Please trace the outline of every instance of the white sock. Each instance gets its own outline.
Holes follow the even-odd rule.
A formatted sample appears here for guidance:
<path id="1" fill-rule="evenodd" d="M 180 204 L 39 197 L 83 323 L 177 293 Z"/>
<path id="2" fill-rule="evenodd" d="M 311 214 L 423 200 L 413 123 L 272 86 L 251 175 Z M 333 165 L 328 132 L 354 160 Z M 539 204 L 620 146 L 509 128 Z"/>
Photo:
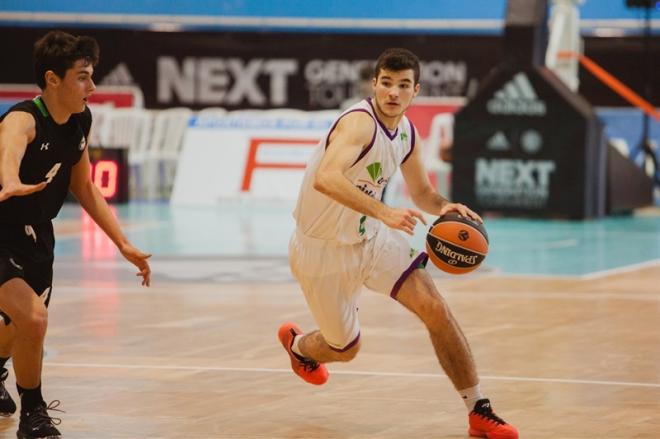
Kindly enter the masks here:
<path id="1" fill-rule="evenodd" d="M 458 391 L 465 404 L 468 411 L 470 412 L 474 409 L 475 403 L 479 400 L 484 398 L 481 392 L 479 383 L 472 387 Z"/>
<path id="2" fill-rule="evenodd" d="M 295 336 L 292 345 L 292 351 L 298 355 L 300 355 L 301 357 L 305 357 L 304 356 L 300 350 L 299 347 L 299 341 L 302 339 L 303 335 L 301 334 Z"/>

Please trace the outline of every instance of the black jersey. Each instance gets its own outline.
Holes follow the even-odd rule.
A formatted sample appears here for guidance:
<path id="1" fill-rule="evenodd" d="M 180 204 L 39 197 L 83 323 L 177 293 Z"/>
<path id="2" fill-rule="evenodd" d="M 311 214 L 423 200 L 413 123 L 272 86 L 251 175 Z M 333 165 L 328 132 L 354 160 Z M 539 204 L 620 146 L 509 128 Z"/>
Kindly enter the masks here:
<path id="1" fill-rule="evenodd" d="M 28 144 L 20 165 L 19 176 L 23 184 L 37 184 L 45 180 L 49 183 L 44 189 L 29 195 L 12 197 L 0 203 L 0 224 L 37 224 L 48 221 L 56 217 L 62 207 L 69 188 L 72 167 L 79 161 L 86 146 L 92 120 L 91 111 L 86 107 L 82 113 L 73 114 L 65 124 L 59 125 L 54 122 L 41 98 L 37 97 L 33 100 L 20 102 L 12 107 L 0 117 L 0 123 L 9 112 L 20 111 L 32 114 L 36 122 L 34 140 Z"/>

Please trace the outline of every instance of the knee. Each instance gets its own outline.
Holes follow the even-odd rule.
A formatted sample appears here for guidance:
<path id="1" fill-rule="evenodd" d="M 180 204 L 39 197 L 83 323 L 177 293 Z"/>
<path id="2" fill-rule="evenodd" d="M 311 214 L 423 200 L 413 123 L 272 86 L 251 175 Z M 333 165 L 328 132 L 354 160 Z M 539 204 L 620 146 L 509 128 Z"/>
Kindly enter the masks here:
<path id="1" fill-rule="evenodd" d="M 335 353 L 335 361 L 348 362 L 354 359 L 357 355 L 361 347 L 361 343 L 359 338 L 355 343 L 346 350 L 339 351 L 332 349 Z"/>
<path id="2" fill-rule="evenodd" d="M 449 306 L 437 290 L 428 273 L 422 270 L 415 270 L 404 285 L 407 295 L 405 296 L 403 304 L 412 311 L 428 326 L 435 326 L 447 323 L 450 319 L 450 313 Z"/>
<path id="3" fill-rule="evenodd" d="M 417 313 L 420 319 L 428 326 L 445 326 L 450 320 L 450 311 L 448 305 L 442 297 L 438 294 L 430 295 L 421 303 Z"/>
<path id="4" fill-rule="evenodd" d="M 15 322 L 17 327 L 17 335 L 33 340 L 43 340 L 45 337 L 48 321 L 48 315 L 47 310 L 45 306 L 36 308 Z"/>

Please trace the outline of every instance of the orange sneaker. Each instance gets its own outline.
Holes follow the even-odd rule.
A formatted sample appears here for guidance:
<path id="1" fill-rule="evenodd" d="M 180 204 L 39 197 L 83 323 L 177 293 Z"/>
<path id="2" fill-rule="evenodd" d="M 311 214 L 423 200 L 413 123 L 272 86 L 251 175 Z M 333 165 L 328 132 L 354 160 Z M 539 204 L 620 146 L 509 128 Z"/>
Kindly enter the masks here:
<path id="1" fill-rule="evenodd" d="M 519 435 L 517 429 L 504 421 L 495 414 L 488 399 L 481 399 L 477 401 L 473 410 L 469 415 L 469 428 L 468 432 L 470 436 L 491 439 L 518 439 Z"/>
<path id="2" fill-rule="evenodd" d="M 317 385 L 322 385 L 328 380 L 329 374 L 327 368 L 322 364 L 312 359 L 303 357 L 292 351 L 292 346 L 295 335 L 302 334 L 301 329 L 294 323 L 288 322 L 281 325 L 278 332 L 278 337 L 282 345 L 290 356 L 292 370 L 306 382 Z"/>

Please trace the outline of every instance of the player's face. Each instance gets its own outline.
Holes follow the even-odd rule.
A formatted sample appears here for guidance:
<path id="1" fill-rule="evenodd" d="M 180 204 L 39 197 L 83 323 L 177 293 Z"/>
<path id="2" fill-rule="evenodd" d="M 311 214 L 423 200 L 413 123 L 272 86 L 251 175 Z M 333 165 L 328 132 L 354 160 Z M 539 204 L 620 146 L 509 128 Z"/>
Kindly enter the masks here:
<path id="1" fill-rule="evenodd" d="M 376 106 L 383 117 L 390 118 L 398 118 L 403 114 L 419 91 L 420 85 L 414 83 L 414 71 L 411 69 L 399 71 L 393 71 L 381 69 L 377 77 L 374 81 L 374 93 L 376 102 Z"/>
<path id="2" fill-rule="evenodd" d="M 73 66 L 65 72 L 65 76 L 62 80 L 59 88 L 61 100 L 65 105 L 67 110 L 72 113 L 78 113 L 84 111 L 86 105 L 89 97 L 94 91 L 96 87 L 92 79 L 93 70 L 93 66 L 86 61 L 81 59 L 75 62 Z"/>

